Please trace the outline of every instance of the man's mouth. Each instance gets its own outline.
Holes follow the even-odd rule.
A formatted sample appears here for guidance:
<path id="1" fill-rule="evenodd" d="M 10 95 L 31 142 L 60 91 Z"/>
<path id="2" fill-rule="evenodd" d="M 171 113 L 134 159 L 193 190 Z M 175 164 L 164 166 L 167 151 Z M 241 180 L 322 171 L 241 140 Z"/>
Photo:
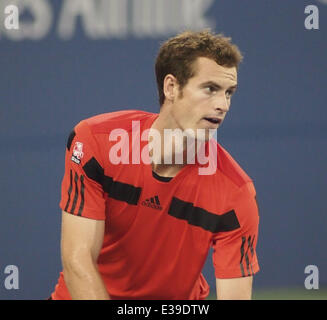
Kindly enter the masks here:
<path id="1" fill-rule="evenodd" d="M 204 119 L 208 121 L 213 124 L 220 124 L 222 120 L 218 118 L 210 117 L 205 117 Z"/>

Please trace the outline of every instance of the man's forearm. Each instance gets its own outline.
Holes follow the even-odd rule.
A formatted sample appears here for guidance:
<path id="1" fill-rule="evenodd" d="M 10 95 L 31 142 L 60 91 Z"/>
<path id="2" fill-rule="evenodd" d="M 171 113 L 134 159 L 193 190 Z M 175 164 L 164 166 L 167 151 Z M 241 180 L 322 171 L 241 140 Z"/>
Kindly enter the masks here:
<path id="1" fill-rule="evenodd" d="M 64 279 L 72 299 L 75 300 L 110 300 L 110 298 L 100 274 L 98 271 L 97 266 L 91 262 L 87 264 L 83 264 L 83 266 L 73 267 L 75 266 L 64 267 L 63 274 L 64 272 Z"/>
<path id="2" fill-rule="evenodd" d="M 252 286 L 253 276 L 236 278 L 226 279 L 216 279 L 216 283 L 217 297 L 218 300 L 251 300 L 252 294 Z"/>

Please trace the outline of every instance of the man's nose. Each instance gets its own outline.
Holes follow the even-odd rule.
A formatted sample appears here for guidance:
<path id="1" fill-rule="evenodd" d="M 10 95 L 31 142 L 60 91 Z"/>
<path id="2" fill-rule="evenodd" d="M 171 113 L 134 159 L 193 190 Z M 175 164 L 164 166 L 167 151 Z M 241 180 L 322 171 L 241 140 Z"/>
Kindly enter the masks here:
<path id="1" fill-rule="evenodd" d="M 228 112 L 229 110 L 229 104 L 228 99 L 227 99 L 225 94 L 223 93 L 218 96 L 217 99 L 215 106 L 216 110 L 222 111 L 224 112 Z"/>

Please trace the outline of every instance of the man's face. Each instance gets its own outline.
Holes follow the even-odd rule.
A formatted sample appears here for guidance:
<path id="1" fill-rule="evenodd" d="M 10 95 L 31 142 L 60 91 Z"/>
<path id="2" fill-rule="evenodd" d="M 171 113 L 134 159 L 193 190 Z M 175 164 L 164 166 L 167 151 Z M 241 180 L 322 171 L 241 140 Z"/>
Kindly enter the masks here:
<path id="1" fill-rule="evenodd" d="M 196 133 L 198 129 L 205 129 L 206 135 L 206 140 L 211 137 L 208 134 L 210 129 L 216 130 L 222 123 L 230 107 L 232 94 L 235 92 L 237 84 L 237 72 L 236 67 L 229 68 L 218 65 L 215 61 L 204 57 L 198 57 L 194 63 L 195 72 L 195 76 L 189 79 L 187 83 L 181 91 L 177 86 L 176 91 L 177 97 L 171 110 L 171 114 L 175 122 L 177 127 L 183 130 L 191 129 Z"/>

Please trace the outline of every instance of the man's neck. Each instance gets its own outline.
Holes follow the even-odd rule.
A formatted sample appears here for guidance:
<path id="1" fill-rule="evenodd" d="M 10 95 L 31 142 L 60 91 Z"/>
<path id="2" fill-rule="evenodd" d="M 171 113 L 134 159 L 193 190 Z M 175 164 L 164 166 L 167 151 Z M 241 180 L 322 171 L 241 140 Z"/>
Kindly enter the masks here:
<path id="1" fill-rule="evenodd" d="M 194 163 L 195 152 L 197 143 L 193 138 L 179 135 L 179 139 L 175 137 L 176 132 L 182 133 L 182 131 L 173 120 L 170 114 L 165 114 L 163 110 L 150 129 L 155 131 L 155 135 L 152 136 L 149 141 L 152 147 L 150 151 L 150 156 L 152 160 L 152 169 L 159 175 L 166 177 L 173 177 L 186 165 L 190 163 Z"/>

